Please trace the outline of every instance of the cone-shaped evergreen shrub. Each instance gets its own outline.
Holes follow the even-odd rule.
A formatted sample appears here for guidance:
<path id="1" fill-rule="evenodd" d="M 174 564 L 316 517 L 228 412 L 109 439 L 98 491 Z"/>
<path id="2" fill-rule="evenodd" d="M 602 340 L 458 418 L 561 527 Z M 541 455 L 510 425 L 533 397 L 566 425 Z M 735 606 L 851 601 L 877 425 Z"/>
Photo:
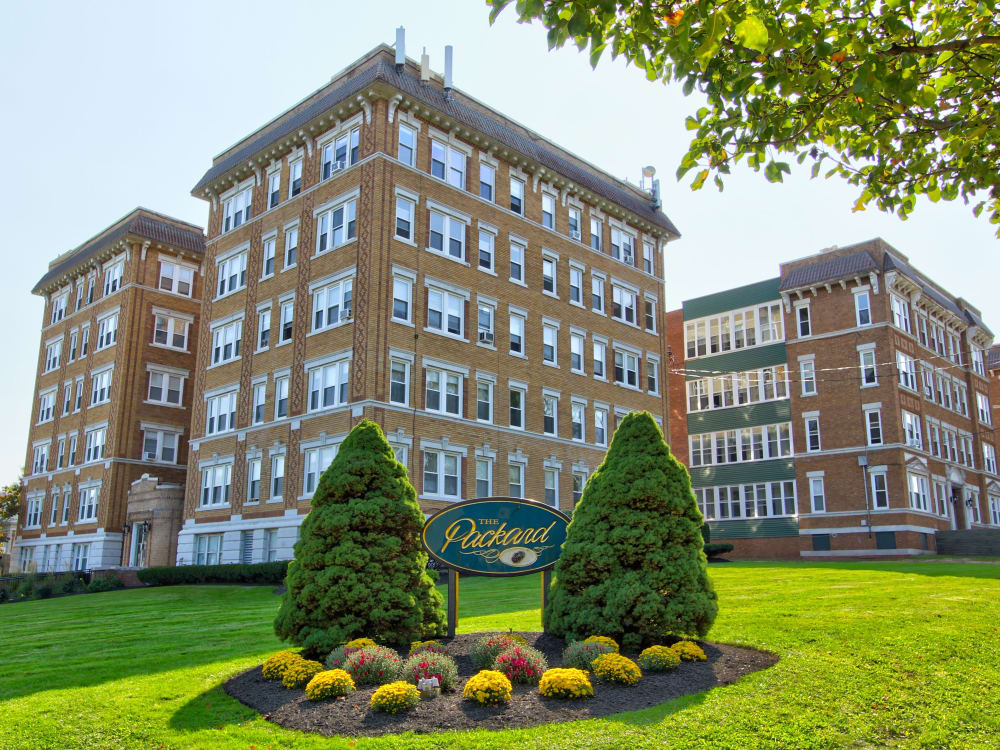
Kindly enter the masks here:
<path id="1" fill-rule="evenodd" d="M 347 436 L 330 466 L 323 473 L 313 497 L 310 511 L 302 523 L 300 540 L 295 544 L 295 559 L 289 565 L 285 592 L 274 626 L 278 636 L 323 657 L 335 647 L 355 637 L 368 636 L 379 642 L 406 647 L 413 641 L 445 634 L 445 616 L 441 598 L 426 570 L 427 556 L 420 539 L 424 519 L 404 466 L 397 461 L 379 425 L 364 419 Z"/>
<path id="2" fill-rule="evenodd" d="M 708 576 L 700 528 L 704 520 L 696 505 L 687 470 L 670 452 L 659 427 L 649 414 L 632 412 L 620 422 L 604 460 L 587 484 L 572 517 L 559 561 L 555 567 L 548 606 L 544 610 L 545 631 L 572 641 L 596 634 L 614 637 L 625 650 L 633 652 L 670 634 L 682 636 L 704 636 L 717 615 L 717 599 Z"/>

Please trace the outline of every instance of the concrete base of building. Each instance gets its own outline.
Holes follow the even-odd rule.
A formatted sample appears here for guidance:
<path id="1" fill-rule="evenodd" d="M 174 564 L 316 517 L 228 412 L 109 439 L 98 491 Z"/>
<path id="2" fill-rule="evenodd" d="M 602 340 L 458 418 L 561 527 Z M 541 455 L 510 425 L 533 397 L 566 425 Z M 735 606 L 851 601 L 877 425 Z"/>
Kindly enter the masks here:
<path id="1" fill-rule="evenodd" d="M 65 535 L 16 540 L 11 569 L 20 572 L 61 572 L 77 569 L 97 570 L 121 566 L 123 534 L 119 531 L 109 532 L 99 528 L 95 533 L 76 534 L 71 530 Z M 20 571 L 23 548 L 32 548 L 31 561 L 28 565 L 29 571 Z M 85 557 L 75 555 L 76 545 L 88 545 Z"/>
<path id="2" fill-rule="evenodd" d="M 749 538 L 713 538 L 712 543 L 732 543 L 734 547 L 732 552 L 727 553 L 721 557 L 733 560 L 792 560 L 799 559 L 801 546 L 800 537 Z"/>
<path id="3" fill-rule="evenodd" d="M 274 551 L 276 560 L 291 560 L 294 555 L 294 545 L 299 537 L 299 528 L 304 517 L 291 508 L 283 516 L 251 518 L 244 519 L 240 516 L 233 516 L 228 522 L 198 523 L 188 519 L 178 535 L 176 565 L 200 564 L 197 558 L 197 537 L 203 535 L 222 534 L 220 564 L 257 563 L 266 561 L 265 532 L 271 529 L 277 530 L 277 543 Z M 250 534 L 250 554 L 247 560 L 244 555 L 246 550 L 244 534 Z"/>

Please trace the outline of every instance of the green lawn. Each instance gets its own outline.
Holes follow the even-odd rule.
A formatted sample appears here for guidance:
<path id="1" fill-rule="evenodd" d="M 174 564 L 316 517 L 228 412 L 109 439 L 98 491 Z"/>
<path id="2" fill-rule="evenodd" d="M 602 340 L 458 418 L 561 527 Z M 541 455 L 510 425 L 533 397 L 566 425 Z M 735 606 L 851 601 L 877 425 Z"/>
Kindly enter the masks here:
<path id="1" fill-rule="evenodd" d="M 267 587 L 179 587 L 115 592 L 0 606 L 0 748 L 153 748 L 220 748 L 227 750 L 306 748 L 540 748 L 623 747 L 788 748 L 893 746 L 997 748 L 1000 737 L 1000 566 L 918 562 L 821 564 L 732 563 L 709 568 L 720 596 L 720 616 L 709 638 L 773 650 L 782 656 L 776 667 L 744 678 L 737 684 L 648 709 L 602 719 L 523 730 L 331 740 L 277 728 L 226 696 L 218 686 L 230 675 L 256 664 L 280 646 L 270 628 L 279 601 Z M 463 581 L 461 630 L 539 628 L 537 575 L 518 579 Z"/>

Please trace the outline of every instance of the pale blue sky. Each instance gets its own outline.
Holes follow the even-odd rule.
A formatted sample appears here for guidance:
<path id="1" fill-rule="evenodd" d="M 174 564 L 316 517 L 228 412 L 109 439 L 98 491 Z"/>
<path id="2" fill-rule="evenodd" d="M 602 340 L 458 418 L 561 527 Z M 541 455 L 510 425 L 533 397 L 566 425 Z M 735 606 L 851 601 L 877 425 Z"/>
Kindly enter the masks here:
<path id="1" fill-rule="evenodd" d="M 907 223 L 874 210 L 852 215 L 855 190 L 839 182 L 808 179 L 807 166 L 782 185 L 771 185 L 748 170 L 737 170 L 721 195 L 712 187 L 695 193 L 672 178 L 688 138 L 683 118 L 700 105 L 673 86 L 647 82 L 643 73 L 606 59 L 595 72 L 574 48 L 548 53 L 543 27 L 518 25 L 509 9 L 491 29 L 485 4 L 471 0 L 404 2 L 175 2 L 166 3 L 104 2 L 7 3 L 0 35 L 1 142 L 7 145 L 0 214 L 12 262 L 0 280 L 0 294 L 8 322 L 6 366 L 0 372 L 0 423 L 0 482 L 12 481 L 24 463 L 43 302 L 29 292 L 53 257 L 93 235 L 139 204 L 203 226 L 208 208 L 188 193 L 219 152 L 329 80 L 330 76 L 381 42 L 393 43 L 395 26 L 406 26 L 408 55 L 415 58 L 426 45 L 433 70 L 443 70 L 443 45 L 455 45 L 455 85 L 614 175 L 638 182 L 642 165 L 654 164 L 661 179 L 664 209 L 684 236 L 668 247 L 666 262 L 667 310 L 685 299 L 776 275 L 778 262 L 810 254 L 821 248 L 881 236 L 949 290 L 983 309 L 987 324 L 1000 331 L 996 229 L 961 204 L 923 204 Z"/>

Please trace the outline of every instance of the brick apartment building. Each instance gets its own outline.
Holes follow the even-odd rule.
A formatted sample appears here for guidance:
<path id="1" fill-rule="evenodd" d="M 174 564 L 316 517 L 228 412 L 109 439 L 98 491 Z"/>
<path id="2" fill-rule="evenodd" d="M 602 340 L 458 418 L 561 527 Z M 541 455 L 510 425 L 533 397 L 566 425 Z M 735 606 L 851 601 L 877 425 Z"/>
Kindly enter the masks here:
<path id="1" fill-rule="evenodd" d="M 974 306 L 947 292 L 909 264 L 907 257 L 879 239 L 781 264 L 780 277 L 688 301 L 667 316 L 668 343 L 672 357 L 670 430 L 675 449 L 688 463 L 699 504 L 711 524 L 714 541 L 732 541 L 737 556 L 792 558 L 914 554 L 935 549 L 935 531 L 1000 525 L 1000 480 L 997 473 L 995 419 L 991 406 L 987 356 L 993 337 Z"/>
<path id="2" fill-rule="evenodd" d="M 22 506 L 14 549 L 14 565 L 21 570 L 54 571 L 172 563 L 180 521 L 182 489 L 185 483 L 191 402 L 190 374 L 195 364 L 193 345 L 197 338 L 204 238 L 200 228 L 139 207 L 83 244 L 55 258 L 32 292 L 46 298 L 26 462 Z"/>
<path id="3" fill-rule="evenodd" d="M 406 467 L 427 513 L 459 499 L 491 495 L 530 496 L 569 511 L 600 460 L 619 417 L 631 409 L 648 410 L 662 420 L 666 410 L 662 341 L 663 245 L 679 234 L 648 193 L 611 177 L 478 101 L 411 61 L 396 63 L 393 50 L 383 44 L 338 74 L 326 85 L 219 155 L 192 192 L 210 204 L 198 363 L 195 371 L 187 490 L 177 564 L 288 559 L 317 481 L 351 427 L 363 416 L 379 422 Z"/>

